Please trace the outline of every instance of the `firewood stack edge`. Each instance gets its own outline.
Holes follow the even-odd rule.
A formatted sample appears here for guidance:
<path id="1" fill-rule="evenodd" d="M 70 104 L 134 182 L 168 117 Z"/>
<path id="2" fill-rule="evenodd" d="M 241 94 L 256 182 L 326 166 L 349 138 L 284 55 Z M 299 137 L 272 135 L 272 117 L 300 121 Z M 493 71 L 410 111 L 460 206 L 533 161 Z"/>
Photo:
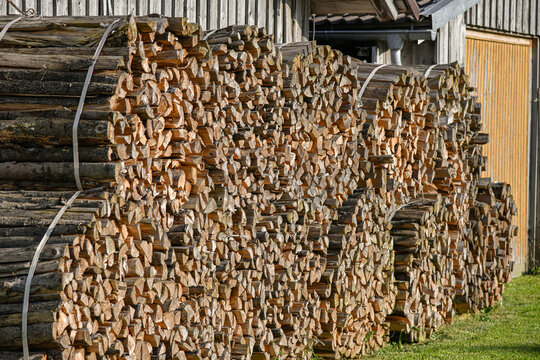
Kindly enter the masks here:
<path id="1" fill-rule="evenodd" d="M 310 42 L 276 45 L 265 29 L 244 25 L 203 32 L 199 26 L 181 18 L 127 16 L 116 23 L 96 63 L 78 130 L 80 170 L 84 191 L 65 212 L 43 250 L 31 286 L 27 334 L 33 359 L 242 359 L 303 358 L 313 353 L 328 358 L 353 357 L 373 351 L 395 337 L 416 341 L 427 337 L 459 312 L 476 311 L 499 301 L 512 269 L 511 244 L 518 231 L 511 218 L 517 213 L 509 185 L 481 177 L 485 162 L 481 146 L 489 141 L 481 126 L 480 109 L 466 75 L 456 64 L 428 67 L 385 66 L 373 73 L 377 65 L 363 63 L 338 51 Z M 37 246 L 53 218 L 75 191 L 72 128 L 75 113 L 94 51 L 112 17 L 47 17 L 22 20 L 12 25 L 0 43 L 0 346 L 2 359 L 21 359 L 22 302 L 29 266 Z M 14 18 L 1 17 L 1 28 Z"/>

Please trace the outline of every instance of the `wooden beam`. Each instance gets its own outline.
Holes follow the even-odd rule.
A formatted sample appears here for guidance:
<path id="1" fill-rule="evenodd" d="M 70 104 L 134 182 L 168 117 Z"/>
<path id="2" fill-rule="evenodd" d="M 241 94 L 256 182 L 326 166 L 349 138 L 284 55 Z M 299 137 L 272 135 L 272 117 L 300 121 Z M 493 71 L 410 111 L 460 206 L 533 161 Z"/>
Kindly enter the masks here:
<path id="1" fill-rule="evenodd" d="M 418 21 L 420 17 L 420 10 L 415 0 L 405 0 L 405 2 L 416 20 Z"/>
<path id="2" fill-rule="evenodd" d="M 376 8 L 378 17 L 382 20 L 396 20 L 398 15 L 398 11 L 394 3 L 394 0 L 371 0 L 372 4 Z"/>
<path id="3" fill-rule="evenodd" d="M 393 0 L 344 0 L 332 2 L 317 0 L 311 0 L 312 10 L 314 14 L 369 14 L 376 15 L 382 20 L 396 20 L 398 15 L 398 10 Z"/>

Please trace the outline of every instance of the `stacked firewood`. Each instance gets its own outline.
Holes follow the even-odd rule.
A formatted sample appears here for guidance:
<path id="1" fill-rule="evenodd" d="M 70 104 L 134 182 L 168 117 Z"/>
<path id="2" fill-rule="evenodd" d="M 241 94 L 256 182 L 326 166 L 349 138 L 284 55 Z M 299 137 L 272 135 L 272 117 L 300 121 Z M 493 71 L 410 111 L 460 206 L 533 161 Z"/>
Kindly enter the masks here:
<path id="1" fill-rule="evenodd" d="M 428 85 L 437 91 L 431 93 L 435 112 L 442 121 L 441 129 L 445 131 L 444 137 L 445 149 L 438 160 L 440 165 L 436 172 L 445 176 L 437 175 L 434 182 L 439 192 L 451 200 L 448 223 L 451 239 L 450 245 L 453 254 L 455 283 L 456 307 L 460 312 L 474 311 L 493 305 L 495 301 L 499 300 L 503 290 L 503 284 L 509 281 L 512 267 L 510 244 L 517 228 L 512 223 L 512 215 L 516 211 L 510 193 L 509 185 L 503 184 L 497 185 L 505 189 L 497 198 L 486 189 L 493 185 L 488 179 L 481 179 L 481 175 L 485 168 L 485 161 L 481 147 L 489 141 L 489 135 L 482 132 L 482 124 L 480 106 L 473 95 L 473 89 L 469 87 L 467 77 L 457 64 L 437 66 L 428 78 Z M 488 210 L 481 199 L 487 199 L 488 206 L 494 206 L 499 201 L 507 202 L 506 208 L 482 236 L 478 218 Z M 492 251 L 490 257 L 497 265 L 492 268 L 499 276 L 495 276 L 489 271 L 483 271 L 485 262 L 478 254 L 482 253 L 485 259 L 488 245 L 482 240 L 487 233 L 500 239 L 501 251 Z M 477 278 L 484 279 L 488 283 L 481 285 Z M 510 232 L 507 226 L 502 230 L 504 223 L 512 227 Z M 497 208 L 503 206 L 498 203 Z"/>
<path id="2" fill-rule="evenodd" d="M 437 329 L 443 322 L 451 322 L 453 313 L 451 300 L 455 291 L 455 263 L 464 264 L 464 235 L 467 231 L 464 213 L 468 214 L 470 194 L 474 194 L 475 188 L 468 180 L 476 181 L 482 168 L 476 165 L 474 174 L 468 174 L 466 170 L 471 157 L 476 156 L 480 144 L 473 141 L 480 128 L 469 129 L 472 115 L 471 109 L 476 110 L 463 74 L 457 66 L 445 65 L 430 73 L 427 80 L 422 79 L 427 68 L 411 70 L 402 69 L 402 78 L 385 79 L 385 73 L 392 72 L 392 66 L 382 67 L 372 79 L 380 83 L 388 82 L 385 88 L 390 95 L 386 97 L 378 96 L 373 102 L 379 106 L 370 110 L 374 137 L 368 138 L 369 149 L 378 155 L 384 155 L 390 158 L 388 165 L 378 171 L 384 171 L 388 180 L 384 184 L 382 195 L 386 197 L 390 209 L 398 207 L 400 216 L 403 206 L 413 206 L 416 202 L 431 199 L 441 200 L 445 210 L 437 225 L 430 230 L 433 235 L 436 227 L 441 236 L 440 245 L 422 250 L 421 243 L 406 251 L 425 253 L 425 257 L 433 259 L 435 266 L 426 265 L 424 261 L 416 261 L 395 242 L 401 240 L 397 234 L 394 240 L 394 248 L 396 252 L 396 280 L 400 273 L 397 269 L 402 266 L 405 278 L 412 272 L 411 280 L 415 281 L 415 286 L 404 285 L 398 279 L 396 286 L 401 289 L 401 297 L 396 304 L 395 313 L 390 318 L 394 332 L 404 332 L 409 340 L 420 339 Z M 420 304 L 419 294 L 415 287 L 418 279 L 434 276 L 435 281 L 424 281 L 422 293 L 440 294 L 442 301 L 438 300 L 411 308 L 411 303 Z M 419 240 L 419 229 L 400 228 L 401 224 L 397 223 L 393 233 L 398 234 L 403 230 L 412 230 L 410 237 Z M 359 68 L 373 69 L 375 65 L 359 64 Z M 404 259 L 397 259 L 400 252 Z M 427 91 L 431 92 L 430 97 L 425 96 Z M 435 89 L 430 91 L 426 84 Z"/>
<path id="3" fill-rule="evenodd" d="M 471 234 L 468 220 L 470 207 L 475 205 L 474 200 L 480 175 L 484 168 L 484 158 L 481 151 L 481 145 L 487 143 L 487 135 L 480 132 L 482 128 L 480 116 L 480 108 L 468 84 L 468 78 L 457 64 L 439 65 L 432 69 L 427 79 L 431 89 L 430 104 L 428 112 L 431 118 L 430 126 L 440 132 L 439 140 L 440 148 L 436 153 L 433 183 L 439 193 L 446 197 L 450 202 L 448 209 L 448 224 L 450 240 L 450 252 L 454 260 L 453 285 L 455 294 L 460 295 L 467 291 L 466 287 L 467 279 L 464 269 L 468 251 L 467 242 Z M 427 69 L 423 68 L 420 73 L 425 73 Z"/>
<path id="4" fill-rule="evenodd" d="M 360 205 L 363 209 L 357 216 L 378 223 L 385 210 L 373 194 L 361 202 L 354 197 L 347 200 L 347 196 L 357 189 L 359 179 L 369 177 L 373 165 L 366 153 L 360 154 L 358 150 L 365 146 L 360 133 L 363 128 L 362 112 L 355 96 L 359 87 L 351 67 L 351 59 L 326 47 L 316 47 L 311 43 L 284 45 L 281 49 L 284 66 L 289 66 L 290 71 L 284 79 L 283 93 L 285 100 L 283 107 L 286 121 L 282 131 L 287 135 L 283 147 L 290 146 L 296 161 L 290 165 L 289 173 L 298 174 L 296 196 L 302 197 L 306 210 L 301 214 L 302 222 L 295 237 L 289 237 L 284 248 L 290 248 L 292 264 L 308 261 L 316 266 L 298 270 L 299 279 L 307 279 L 306 284 L 298 280 L 299 289 L 307 289 L 306 293 L 300 292 L 293 306 L 298 309 L 315 309 L 308 314 L 299 314 L 291 318 L 291 325 L 285 333 L 286 337 L 299 340 L 289 351 L 301 355 L 310 345 L 318 351 L 357 354 L 366 346 L 365 335 L 349 331 L 378 321 L 370 317 L 377 311 L 377 318 L 382 320 L 389 309 L 389 298 L 382 299 L 383 295 L 372 296 L 357 272 L 361 271 L 366 280 L 377 276 L 375 283 L 380 282 L 381 287 L 388 275 L 389 255 L 383 253 L 388 250 L 388 237 L 384 235 L 384 223 L 380 231 L 373 227 L 375 238 L 367 234 L 368 228 L 357 228 L 355 216 Z M 344 205 L 355 214 L 347 214 L 346 224 L 340 221 L 339 213 Z M 377 328 L 377 333 L 370 342 L 381 341 L 385 331 Z M 381 257 L 367 256 L 375 249 L 381 249 Z M 381 297 L 381 308 L 373 309 L 376 297 Z M 321 339 L 312 345 L 315 337 Z"/>
<path id="5" fill-rule="evenodd" d="M 78 341 L 82 344 L 112 347 L 113 343 L 104 343 L 95 337 L 100 326 L 99 317 L 92 319 L 92 314 L 99 314 L 103 321 L 120 321 L 120 307 L 116 308 L 117 299 L 109 298 L 112 291 L 126 285 L 119 276 L 124 270 L 116 264 L 114 269 L 105 264 L 115 259 L 114 253 L 119 244 L 115 236 L 118 230 L 114 220 L 112 203 L 90 193 L 80 197 L 66 212 L 54 230 L 42 253 L 30 290 L 30 303 L 28 315 L 28 337 L 31 348 L 50 347 L 54 342 L 66 347 L 73 341 Z M 63 204 L 72 194 L 68 192 L 52 191 L 1 191 L 2 213 L 0 235 L 2 240 L 0 245 L 1 263 L 0 307 L 1 317 L 0 323 L 1 345 L 2 349 L 21 348 L 21 322 L 24 288 L 30 262 L 44 231 Z M 127 260 L 127 247 L 123 246 L 125 255 L 117 260 Z M 102 247 L 109 250 L 101 251 Z"/>
<path id="6" fill-rule="evenodd" d="M 116 23 L 96 64 L 78 131 L 80 172 L 84 188 L 93 190 L 83 192 L 62 218 L 44 250 L 31 288 L 28 339 L 32 350 L 44 349 L 55 358 L 164 358 L 176 351 L 174 356 L 181 358 L 201 351 L 187 339 L 204 340 L 207 328 L 187 328 L 196 315 L 197 304 L 183 302 L 182 294 L 189 291 L 186 281 L 176 281 L 181 275 L 175 252 L 166 234 L 174 222 L 173 210 L 190 201 L 190 194 L 204 193 L 203 187 L 192 180 L 199 157 L 186 156 L 181 141 L 197 137 L 187 129 L 199 126 L 186 110 L 198 114 L 189 101 L 202 94 L 196 81 L 207 82 L 210 74 L 208 60 L 205 72 L 197 59 L 209 49 L 182 46 L 181 38 L 198 39 L 201 35 L 198 26 L 179 19 L 125 17 Z M 6 270 L 2 285 L 5 321 L 2 325 L 3 349 L 19 349 L 21 345 L 20 321 L 22 294 L 31 256 L 52 219 L 72 193 L 60 190 L 75 189 L 71 127 L 91 57 L 111 18 L 56 18 L 22 21 L 13 25 L 0 44 L 0 51 L 5 60 L 0 76 L 3 84 L 0 104 L 2 141 L 0 182 L 6 191 L 2 195 L 3 215 L 1 225 L 6 253 L 21 254 L 3 258 Z M 41 190 L 33 193 L 14 190 L 23 188 Z"/>
<path id="7" fill-rule="evenodd" d="M 241 25 L 205 32 L 185 19 L 157 17 L 124 17 L 116 23 L 96 64 L 77 134 L 83 192 L 61 218 L 44 249 L 30 290 L 29 335 L 30 351 L 57 359 L 238 359 L 306 356 L 311 351 L 326 357 L 354 357 L 381 346 L 397 331 L 416 341 L 451 320 L 454 293 L 473 294 L 481 286 L 483 297 L 508 279 L 513 207 L 509 188 L 489 187 L 494 200 L 484 207 L 485 193 L 476 191 L 482 166 L 480 117 L 465 76 L 458 67 L 445 66 L 424 79 L 420 69 L 388 66 L 377 71 L 361 95 L 359 91 L 376 67 L 310 42 L 277 46 L 263 28 Z M 48 225 L 74 192 L 72 123 L 93 53 L 112 17 L 55 17 L 15 22 L 0 43 L 0 100 L 0 336 L 0 348 L 12 351 L 20 349 L 22 297 L 32 256 Z M 470 232 L 469 212 L 478 229 Z M 474 296 L 478 307 L 491 304 Z M 0 354 L 4 358 L 19 358 L 12 352 Z M 2 18 L 2 27 L 12 18 Z"/>
<path id="8" fill-rule="evenodd" d="M 456 297 L 457 309 L 461 312 L 475 312 L 481 309 L 493 306 L 502 299 L 502 294 L 504 290 L 504 284 L 509 282 L 513 266 L 511 242 L 517 235 L 518 227 L 512 223 L 512 217 L 518 212 L 511 194 L 510 184 L 493 182 L 488 178 L 483 178 L 480 182 L 475 207 L 470 209 L 472 240 L 469 244 L 469 253 L 464 271 L 467 273 L 467 292 L 463 295 Z"/>
<path id="9" fill-rule="evenodd" d="M 398 294 L 393 314 L 388 317 L 393 335 L 398 337 L 402 340 L 414 341 L 422 339 L 429 335 L 446 321 L 452 317 L 453 306 L 451 289 L 452 265 L 452 258 L 449 254 L 450 242 L 446 221 L 447 217 L 446 203 L 444 197 L 438 196 L 432 199 L 424 198 L 415 200 L 396 211 L 393 217 L 391 233 L 393 237 L 395 254 L 394 269 Z"/>

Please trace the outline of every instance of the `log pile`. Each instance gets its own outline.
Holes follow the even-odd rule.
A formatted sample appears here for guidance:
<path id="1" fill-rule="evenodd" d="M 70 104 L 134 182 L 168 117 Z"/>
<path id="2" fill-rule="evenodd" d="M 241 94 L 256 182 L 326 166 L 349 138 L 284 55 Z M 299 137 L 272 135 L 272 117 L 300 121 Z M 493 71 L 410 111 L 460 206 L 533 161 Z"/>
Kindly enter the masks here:
<path id="1" fill-rule="evenodd" d="M 99 314 L 103 321 L 120 321 L 120 308 L 114 308 L 119 303 L 109 297 L 114 289 L 124 286 L 117 275 L 123 271 L 118 264 L 106 270 L 111 274 L 102 273 L 106 263 L 114 259 L 112 255 L 119 241 L 113 238 L 116 224 L 108 217 L 113 217 L 111 204 L 101 198 L 88 194 L 78 199 L 65 213 L 44 249 L 32 283 L 28 319 L 28 339 L 32 350 L 56 344 L 67 348 L 73 340 L 91 346 L 100 325 L 99 320 L 92 318 L 92 314 Z M 48 225 L 71 193 L 56 191 L 1 191 L 2 214 L 0 231 L 2 256 L 0 293 L 1 309 L 0 332 L 2 336 L 0 342 L 3 349 L 21 349 L 21 327 L 22 305 L 25 281 L 29 266 L 37 245 Z M 95 347 L 103 346 L 112 347 L 115 344 L 96 341 Z M 100 247 L 108 247 L 109 251 L 100 251 Z"/>
<path id="2" fill-rule="evenodd" d="M 480 115 L 480 105 L 476 101 L 468 84 L 468 79 L 459 66 L 455 65 L 439 65 L 431 71 L 428 81 L 430 88 L 434 89 L 431 93 L 430 113 L 433 118 L 435 127 L 440 129 L 442 139 L 439 140 L 442 148 L 438 149 L 433 183 L 436 187 L 438 192 L 450 200 L 448 227 L 450 239 L 450 252 L 453 258 L 453 285 L 455 295 L 463 295 L 467 290 L 465 285 L 468 280 L 464 271 L 468 250 L 467 242 L 471 235 L 469 220 L 470 208 L 475 206 L 474 200 L 481 173 L 484 169 L 485 160 L 480 146 L 488 142 L 488 135 L 481 132 L 482 126 Z"/>
<path id="3" fill-rule="evenodd" d="M 476 199 L 477 205 L 470 209 L 472 240 L 468 245 L 469 251 L 465 268 L 468 281 L 466 285 L 468 291 L 464 295 L 456 297 L 457 309 L 461 312 L 475 312 L 482 309 L 493 306 L 502 299 L 502 294 L 504 290 L 504 284 L 509 282 L 513 265 L 511 244 L 517 233 L 517 226 L 512 223 L 512 217 L 517 214 L 517 208 L 512 198 L 510 184 L 493 182 L 488 178 L 482 178 L 479 184 L 479 189 Z"/>
<path id="4" fill-rule="evenodd" d="M 80 171 L 84 189 L 93 189 L 82 194 L 56 227 L 42 257 L 32 286 L 28 337 L 32 350 L 45 349 L 51 357 L 65 359 L 128 358 L 155 358 L 200 356 L 201 349 L 191 341 L 208 341 L 208 326 L 188 327 L 191 321 L 198 322 L 198 304 L 182 300 L 182 293 L 190 291 L 189 277 L 182 273 L 175 251 L 166 233 L 175 222 L 172 210 L 189 201 L 190 194 L 204 193 L 204 186 L 192 180 L 201 157 L 186 155 L 181 141 L 197 137 L 187 129 L 197 127 L 197 122 L 184 112 L 188 107 L 195 114 L 204 113 L 202 107 L 196 108 L 189 102 L 202 94 L 197 82 L 207 82 L 210 72 L 208 62 L 200 66 L 197 58 L 208 49 L 182 46 L 179 38 L 196 39 L 202 36 L 198 27 L 181 19 L 139 18 L 126 17 L 117 22 L 96 65 L 79 127 Z M 15 88 L 4 87 L 0 102 L 2 143 L 0 181 L 3 190 L 2 243 L 6 253 L 22 253 L 12 261 L 5 258 L 2 291 L 5 307 L 1 328 L 3 349 L 21 349 L 20 320 L 22 294 L 32 252 L 61 205 L 69 196 L 65 190 L 74 189 L 71 127 L 90 60 L 105 29 L 114 19 L 98 18 L 55 18 L 23 21 L 13 25 L 0 44 L 0 51 L 6 59 L 0 76 L 5 83 L 17 84 Z M 40 189 L 31 193 L 14 189 Z"/>
<path id="5" fill-rule="evenodd" d="M 486 307 L 492 306 L 499 300 L 503 290 L 503 284 L 509 281 L 512 269 L 511 250 L 511 243 L 517 228 L 512 223 L 512 217 L 517 211 L 511 198 L 509 184 L 494 183 L 489 179 L 480 177 L 485 167 L 485 158 L 482 154 L 482 146 L 490 140 L 488 134 L 482 132 L 482 123 L 480 107 L 473 95 L 474 89 L 469 87 L 467 77 L 457 65 L 437 66 L 428 79 L 428 85 L 437 91 L 432 93 L 440 118 L 444 120 L 444 140 L 446 147 L 445 156 L 442 160 L 447 165 L 445 169 L 436 169 L 439 173 L 444 170 L 445 178 L 434 182 L 438 186 L 438 191 L 452 201 L 449 224 L 454 263 L 455 291 L 456 309 L 460 312 L 474 312 Z M 493 249 L 489 258 L 498 265 L 489 264 L 494 272 L 485 269 L 487 248 Z M 482 218 L 492 207 L 503 208 L 499 215 L 494 215 L 497 211 L 493 211 L 494 218 Z M 485 223 L 492 222 L 491 226 L 483 234 L 480 219 Z M 500 241 L 491 241 L 489 246 L 483 239 L 484 235 Z M 503 190 L 497 191 L 497 198 L 489 189 L 493 186 Z"/>
<path id="6" fill-rule="evenodd" d="M 374 189 L 357 189 L 344 203 L 339 210 L 338 218 L 331 226 L 327 256 L 328 260 L 323 282 L 332 284 L 330 294 L 323 303 L 323 308 L 327 310 L 321 320 L 324 332 L 320 337 L 320 342 L 312 347 L 319 356 L 332 357 L 340 356 L 351 357 L 366 353 L 380 347 L 388 340 L 389 330 L 386 320 L 394 305 L 396 295 L 394 285 L 392 240 L 389 231 L 390 227 L 384 200 L 376 195 Z"/>
<path id="7" fill-rule="evenodd" d="M 390 322 L 390 329 L 400 340 L 415 341 L 424 339 L 437 329 L 446 321 L 451 321 L 453 313 L 452 275 L 453 269 L 453 261 L 450 253 L 450 241 L 446 221 L 448 217 L 446 199 L 440 196 L 433 199 L 420 199 L 396 211 L 392 221 L 392 233 L 395 256 L 394 269 L 398 293 L 394 312 L 387 318 Z"/>
<path id="8" fill-rule="evenodd" d="M 452 319 L 455 293 L 469 311 L 494 304 L 509 278 L 514 206 L 507 184 L 483 184 L 480 179 L 483 163 L 481 145 L 488 141 L 481 131 L 479 110 L 461 68 L 448 64 L 423 77 L 425 69 L 388 66 L 377 71 L 362 94 L 360 90 L 375 67 L 311 42 L 276 46 L 262 27 L 238 25 L 203 33 L 198 26 L 179 18 L 151 17 L 123 17 L 115 25 L 96 64 L 78 131 L 80 171 L 85 190 L 64 214 L 43 251 L 31 288 L 29 322 L 30 348 L 36 358 L 73 359 L 267 359 L 281 357 L 299 358 L 311 352 L 326 357 L 354 357 L 378 348 L 398 331 L 414 342 Z M 96 46 L 112 17 L 59 17 L 20 21 L 12 26 L 0 44 L 0 167 L 0 345 L 2 358 L 18 358 L 23 290 L 33 252 L 54 216 L 76 189 L 73 175 L 72 124 L 88 67 Z M 13 18 L 0 18 L 1 28 Z"/>

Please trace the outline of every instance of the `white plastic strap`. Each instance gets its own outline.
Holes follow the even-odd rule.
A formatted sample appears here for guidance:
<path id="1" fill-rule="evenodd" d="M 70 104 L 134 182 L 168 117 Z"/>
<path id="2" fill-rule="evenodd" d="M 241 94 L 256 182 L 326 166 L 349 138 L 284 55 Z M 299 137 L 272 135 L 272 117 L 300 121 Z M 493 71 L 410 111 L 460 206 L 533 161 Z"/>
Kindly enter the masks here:
<path id="1" fill-rule="evenodd" d="M 220 29 L 215 29 L 213 30 L 212 30 L 207 33 L 203 36 L 202 40 L 206 40 L 207 39 L 218 30 Z"/>
<path id="2" fill-rule="evenodd" d="M 408 206 L 413 205 L 419 203 L 420 203 L 425 199 L 417 199 L 405 204 L 403 204 L 399 206 L 391 212 L 390 216 L 388 221 L 391 221 L 397 212 L 402 209 Z"/>
<path id="3" fill-rule="evenodd" d="M 24 17 L 34 17 L 35 15 L 35 10 L 32 8 L 26 9 L 28 10 L 23 10 L 18 6 L 14 2 L 13 0 L 6 0 L 6 1 L 8 4 L 8 10 L 10 5 L 18 12 Z"/>
<path id="4" fill-rule="evenodd" d="M 73 131 L 72 135 L 73 143 L 74 167 L 75 178 L 78 189 L 56 215 L 37 247 L 31 263 L 25 285 L 22 314 L 22 340 L 24 360 L 29 360 L 29 353 L 27 333 L 28 333 L 28 314 L 30 291 L 32 281 L 40 255 L 52 232 L 66 210 L 71 207 L 76 198 L 80 195 L 83 190 L 80 178 L 79 169 L 78 136 L 77 134 L 78 126 L 88 88 L 96 62 L 101 52 L 107 38 L 113 27 L 121 19 L 117 19 L 110 24 L 104 33 L 92 59 L 92 63 L 87 73 L 73 125 Z"/>
<path id="5" fill-rule="evenodd" d="M 86 96 L 95 65 L 105 43 L 105 42 L 113 27 L 121 19 L 117 19 L 110 24 L 109 25 L 104 33 L 92 59 L 92 64 L 88 70 L 75 117 L 72 134 L 73 148 L 74 175 L 78 190 L 81 191 L 83 190 L 80 178 L 79 152 L 78 149 L 78 127 Z"/>
<path id="6" fill-rule="evenodd" d="M 389 64 L 382 64 L 372 70 L 371 72 L 362 86 L 359 93 L 358 98 L 360 101 L 362 98 L 363 94 L 365 91 L 369 83 L 378 70 L 388 65 Z"/>
<path id="7" fill-rule="evenodd" d="M 72 196 L 56 215 L 36 249 L 30 266 L 27 279 L 25 284 L 22 315 L 22 337 L 23 355 L 25 360 L 29 360 L 29 352 L 27 334 L 27 326 L 29 302 L 31 283 L 41 253 L 53 230 L 64 213 L 73 203 L 76 198 L 80 195 L 81 191 L 77 191 Z"/>
<path id="8" fill-rule="evenodd" d="M 439 65 L 440 64 L 434 64 L 430 66 L 427 70 L 424 75 L 424 78 L 427 79 L 430 73 L 435 67 Z"/>
<path id="9" fill-rule="evenodd" d="M 11 26 L 17 22 L 24 18 L 24 16 L 20 16 L 11 21 L 4 27 L 0 33 L 0 42 L 2 39 L 5 35 Z"/>

